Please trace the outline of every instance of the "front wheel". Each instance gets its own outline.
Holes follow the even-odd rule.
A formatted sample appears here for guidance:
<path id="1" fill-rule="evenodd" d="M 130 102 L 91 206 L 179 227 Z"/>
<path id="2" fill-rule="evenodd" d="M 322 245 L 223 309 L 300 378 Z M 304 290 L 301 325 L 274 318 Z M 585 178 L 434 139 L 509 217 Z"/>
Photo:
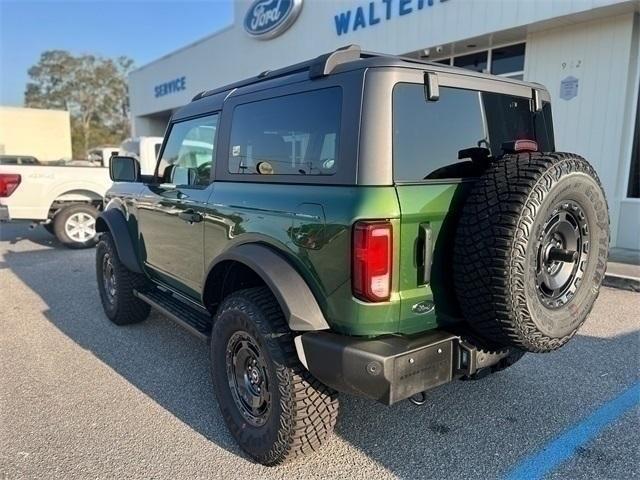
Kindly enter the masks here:
<path id="1" fill-rule="evenodd" d="M 101 301 L 106 315 L 114 323 L 118 325 L 125 325 L 140 322 L 147 318 L 150 312 L 150 306 L 135 296 L 135 290 L 144 288 L 146 281 L 143 275 L 130 271 L 120 262 L 111 233 L 102 233 L 96 251 L 96 266 L 97 282 Z"/>
<path id="2" fill-rule="evenodd" d="M 212 334 L 211 348 L 212 378 L 221 413 L 230 431 L 242 449 L 257 461 L 265 465 L 275 465 L 318 449 L 333 431 L 338 412 L 338 401 L 336 392 L 316 380 L 300 363 L 296 355 L 292 337 L 275 298 L 266 287 L 258 287 L 235 292 L 223 301 L 216 316 Z"/>

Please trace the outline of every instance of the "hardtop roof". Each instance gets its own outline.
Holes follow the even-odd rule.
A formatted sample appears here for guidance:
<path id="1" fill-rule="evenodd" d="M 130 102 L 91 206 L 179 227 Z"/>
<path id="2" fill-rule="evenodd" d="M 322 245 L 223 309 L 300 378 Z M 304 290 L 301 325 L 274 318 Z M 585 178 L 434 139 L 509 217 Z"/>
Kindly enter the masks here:
<path id="1" fill-rule="evenodd" d="M 439 73 L 450 73 L 508 83 L 528 86 L 533 89 L 546 90 L 542 85 L 473 71 L 459 67 L 407 57 L 362 51 L 358 45 L 349 45 L 309 60 L 271 71 L 267 70 L 255 76 L 213 89 L 204 91 L 197 94 L 192 101 L 174 114 L 174 118 L 185 118 L 208 107 L 198 104 L 202 102 L 206 104 L 218 103 L 240 89 L 253 87 L 264 82 L 264 88 L 271 88 L 299 82 L 308 79 L 312 80 L 343 72 L 385 67 L 406 68 Z"/>

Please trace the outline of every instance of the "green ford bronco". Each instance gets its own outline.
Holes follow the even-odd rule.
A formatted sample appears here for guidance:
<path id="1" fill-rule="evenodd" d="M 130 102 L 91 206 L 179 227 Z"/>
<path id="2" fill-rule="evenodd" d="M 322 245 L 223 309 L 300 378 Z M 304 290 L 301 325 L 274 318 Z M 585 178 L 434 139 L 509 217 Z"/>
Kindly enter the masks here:
<path id="1" fill-rule="evenodd" d="M 118 326 L 143 321 L 153 307 L 210 342 L 210 362 L 214 390 L 224 420 L 241 447 L 257 461 L 270 466 L 317 449 L 330 436 L 338 415 L 338 391 L 389 404 L 412 398 L 415 404 L 425 401 L 425 391 L 456 379 L 473 379 L 509 366 L 527 352 L 547 352 L 565 345 L 584 322 L 598 295 L 608 256 L 609 224 L 606 200 L 594 169 L 579 155 L 555 152 L 549 95 L 543 86 L 412 59 L 367 53 L 352 45 L 308 61 L 200 94 L 172 116 L 153 176 L 142 175 L 134 158 L 113 157 L 109 168 L 114 182 L 98 222 L 97 281 L 106 316 Z"/>

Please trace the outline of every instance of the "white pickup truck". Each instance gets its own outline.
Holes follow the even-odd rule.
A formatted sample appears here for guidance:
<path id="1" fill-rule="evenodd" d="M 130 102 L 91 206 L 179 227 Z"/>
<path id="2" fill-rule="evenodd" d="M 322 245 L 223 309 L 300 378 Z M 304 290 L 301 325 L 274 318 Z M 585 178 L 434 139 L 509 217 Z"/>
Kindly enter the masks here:
<path id="1" fill-rule="evenodd" d="M 0 222 L 22 220 L 28 220 L 36 224 L 40 223 L 63 244 L 71 248 L 84 248 L 93 246 L 96 242 L 95 219 L 102 208 L 104 195 L 111 185 L 108 164 L 103 167 L 74 166 L 68 165 L 57 166 L 35 165 L 0 165 Z M 120 147 L 120 154 L 137 157 L 140 162 L 142 174 L 153 174 L 158 152 L 162 143 L 162 137 L 137 137 L 125 140 Z"/>

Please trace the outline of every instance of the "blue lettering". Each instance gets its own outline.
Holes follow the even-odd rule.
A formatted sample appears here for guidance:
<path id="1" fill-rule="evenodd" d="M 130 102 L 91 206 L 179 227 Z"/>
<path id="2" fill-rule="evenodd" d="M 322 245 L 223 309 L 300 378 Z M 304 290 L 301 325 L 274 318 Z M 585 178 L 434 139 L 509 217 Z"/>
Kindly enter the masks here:
<path id="1" fill-rule="evenodd" d="M 401 16 L 406 15 L 412 12 L 412 8 L 407 5 L 413 0 L 400 0 L 399 5 L 399 15 Z"/>
<path id="2" fill-rule="evenodd" d="M 351 14 L 351 10 L 341 13 L 339 15 L 334 16 L 335 23 L 338 36 L 340 35 L 348 33 Z"/>
<path id="3" fill-rule="evenodd" d="M 355 31 L 359 28 L 365 28 L 366 26 L 365 16 L 362 7 L 358 7 L 356 11 L 356 15 L 355 15 L 353 27 L 353 31 Z"/>
<path id="4" fill-rule="evenodd" d="M 168 94 L 184 90 L 186 90 L 186 76 L 182 76 L 172 80 L 168 82 L 163 83 L 154 87 L 154 94 L 155 98 L 164 96 Z"/>
<path id="5" fill-rule="evenodd" d="M 369 25 L 374 25 L 380 22 L 380 18 L 375 16 L 375 6 L 374 2 L 370 2 L 369 5 Z"/>
<path id="6" fill-rule="evenodd" d="M 390 21 L 395 13 L 400 16 L 408 15 L 416 11 L 431 7 L 437 2 L 442 3 L 448 2 L 451 0 L 368 0 L 368 13 L 366 4 L 353 9 L 344 11 L 334 15 L 334 19 L 336 30 L 338 36 L 360 29 L 379 24 L 383 18 Z M 379 7 L 384 9 L 384 16 L 380 14 Z M 396 1 L 398 2 L 396 12 L 395 7 Z M 183 85 L 181 89 L 185 89 Z"/>
<path id="7" fill-rule="evenodd" d="M 386 18 L 388 21 L 391 17 L 391 9 L 392 5 L 391 4 L 392 0 L 382 0 L 382 1 L 386 6 Z"/>

